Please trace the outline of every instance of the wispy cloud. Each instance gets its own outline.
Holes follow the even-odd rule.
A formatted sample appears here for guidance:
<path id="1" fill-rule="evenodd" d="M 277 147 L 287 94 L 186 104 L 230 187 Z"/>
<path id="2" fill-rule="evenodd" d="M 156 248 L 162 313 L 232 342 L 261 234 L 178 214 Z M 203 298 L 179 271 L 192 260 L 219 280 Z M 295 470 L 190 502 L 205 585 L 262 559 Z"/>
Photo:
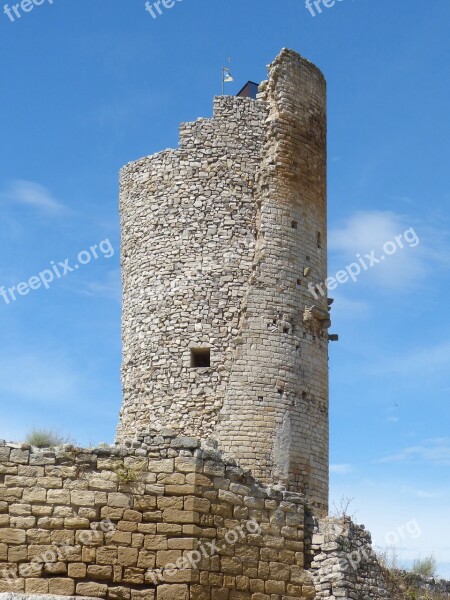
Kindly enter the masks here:
<path id="1" fill-rule="evenodd" d="M 341 268 L 353 261 L 358 254 L 363 255 L 370 254 L 373 250 L 378 258 L 383 254 L 383 245 L 387 242 L 395 242 L 396 237 L 413 227 L 413 223 L 407 218 L 392 212 L 384 211 L 361 211 L 354 214 L 330 231 L 329 238 L 329 248 L 334 255 L 333 262 Z M 383 262 L 377 264 L 368 271 L 364 279 L 384 288 L 407 289 L 418 282 L 426 272 L 425 255 L 421 244 L 417 247 L 409 247 L 408 243 L 403 241 L 404 249 L 400 248 Z M 416 232 L 420 239 L 420 229 Z"/>
<path id="2" fill-rule="evenodd" d="M 370 315 L 371 308 L 368 302 L 360 300 L 354 300 L 340 293 L 333 291 L 328 294 L 334 298 L 331 311 L 333 319 L 338 318 L 344 320 L 364 319 Z"/>
<path id="3" fill-rule="evenodd" d="M 85 282 L 82 286 L 78 285 L 79 291 L 85 295 L 95 297 L 106 297 L 121 302 L 122 292 L 121 276 L 120 269 L 115 269 L 106 273 L 106 275 L 102 280 L 98 279 Z"/>
<path id="4" fill-rule="evenodd" d="M 348 464 L 331 464 L 329 470 L 331 474 L 337 474 L 342 475 L 351 473 L 354 469 L 352 465 Z"/>
<path id="5" fill-rule="evenodd" d="M 55 199 L 50 191 L 44 186 L 37 183 L 24 180 L 12 180 L 5 190 L 0 193 L 0 200 L 4 203 L 16 204 L 26 206 L 47 214 L 56 215 L 60 215 L 65 213 L 69 210 L 62 203 Z"/>
<path id="6" fill-rule="evenodd" d="M 373 374 L 386 374 L 405 375 L 410 377 L 412 373 L 420 372 L 423 376 L 428 374 L 437 372 L 443 374 L 447 373 L 450 366 L 450 342 L 445 341 L 436 344 L 425 346 L 417 350 L 399 355 L 391 355 L 388 360 L 385 358 L 379 363 L 371 364 L 367 371 Z"/>
<path id="7" fill-rule="evenodd" d="M 398 423 L 400 421 L 399 417 L 394 416 L 390 416 L 387 418 L 387 422 L 390 423 Z"/>
<path id="8" fill-rule="evenodd" d="M 432 214 L 427 213 L 415 217 L 388 211 L 372 211 L 357 211 L 331 229 L 329 235 L 329 246 L 333 267 L 342 268 L 350 262 L 356 261 L 357 254 L 363 255 L 373 250 L 377 258 L 383 255 L 382 246 L 387 242 L 395 242 L 397 237 L 412 229 L 417 235 L 420 241 L 417 245 L 409 246 L 410 237 L 402 241 L 404 247 L 389 256 L 361 276 L 359 282 L 365 281 L 380 290 L 409 292 L 411 289 L 418 288 L 431 277 L 437 277 L 439 272 L 446 272 L 450 264 L 450 238 L 448 216 L 440 213 Z"/>
<path id="9" fill-rule="evenodd" d="M 404 462 L 425 463 L 439 465 L 450 466 L 450 438 L 433 438 L 435 439 L 426 440 L 419 445 L 406 448 L 397 453 L 378 459 L 376 463 L 385 463 Z"/>

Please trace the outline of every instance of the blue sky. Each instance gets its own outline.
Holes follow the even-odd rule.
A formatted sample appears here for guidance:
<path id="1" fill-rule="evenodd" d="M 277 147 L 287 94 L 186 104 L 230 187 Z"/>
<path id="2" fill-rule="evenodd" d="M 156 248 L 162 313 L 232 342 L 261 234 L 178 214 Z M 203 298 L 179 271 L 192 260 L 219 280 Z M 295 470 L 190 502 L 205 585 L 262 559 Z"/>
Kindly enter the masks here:
<path id="1" fill-rule="evenodd" d="M 220 94 L 221 66 L 231 56 L 235 82 L 227 87 L 233 94 L 249 79 L 260 81 L 266 77 L 265 67 L 284 46 L 293 48 L 317 64 L 328 79 L 330 275 L 353 263 L 356 253 L 379 252 L 383 244 L 413 227 L 421 243 L 404 248 L 333 292 L 334 331 L 341 339 L 330 348 L 332 504 L 344 496 L 352 498 L 356 518 L 372 530 L 377 545 L 393 539 L 403 560 L 435 552 L 442 573 L 450 577 L 450 428 L 450 350 L 448 309 L 450 250 L 449 227 L 449 39 L 450 4 L 445 0 L 426 3 L 416 0 L 342 0 L 313 18 L 301 1 L 236 0 L 218 1 L 184 0 L 154 20 L 139 0 L 79 1 L 48 0 L 13 22 L 0 11 L 0 60 L 2 79 L 0 109 L 0 285 L 10 287 L 60 263 L 108 238 L 115 253 L 101 254 L 76 270 L 7 304 L 0 296 L 0 438 L 21 439 L 32 426 L 56 429 L 84 444 L 113 440 L 120 402 L 120 314 L 118 170 L 127 162 L 177 144 L 177 124 L 211 114 L 213 94 Z"/>

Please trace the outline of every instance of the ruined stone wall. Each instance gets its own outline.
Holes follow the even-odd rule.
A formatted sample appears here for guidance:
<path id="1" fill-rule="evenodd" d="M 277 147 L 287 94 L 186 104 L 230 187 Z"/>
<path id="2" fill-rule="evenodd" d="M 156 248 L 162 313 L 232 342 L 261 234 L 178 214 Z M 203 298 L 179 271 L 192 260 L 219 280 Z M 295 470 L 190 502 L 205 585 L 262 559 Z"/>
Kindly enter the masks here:
<path id="1" fill-rule="evenodd" d="M 309 288 L 327 279 L 326 240 L 326 115 L 325 80 L 318 69 L 294 52 L 284 49 L 271 66 L 259 99 L 221 97 L 214 100 L 214 118 L 181 125 L 179 149 L 165 151 L 127 165 L 121 172 L 122 262 L 123 279 L 123 403 L 117 437 L 120 442 L 152 427 L 172 427 L 182 434 L 217 439 L 221 448 L 263 483 L 280 482 L 294 491 L 305 492 L 310 505 L 320 514 L 326 514 L 328 499 L 328 303 L 324 296 L 314 300 Z M 191 368 L 191 348 L 209 348 L 211 361 L 209 368 Z"/>
<path id="2" fill-rule="evenodd" d="M 142 438 L 129 447 L 112 447 L 83 450 L 69 447 L 56 451 L 36 451 L 27 446 L 0 445 L 0 592 L 16 592 L 97 597 L 118 600 L 277 600 L 283 598 L 314 598 L 312 579 L 304 570 L 304 498 L 297 494 L 279 491 L 260 485 L 234 462 L 225 460 L 214 448 L 201 448 L 197 439 L 177 437 L 170 430 Z"/>
<path id="3" fill-rule="evenodd" d="M 342 598 L 366 598 L 372 600 L 388 600 L 392 598 L 407 598 L 407 595 L 393 595 L 372 546 L 370 533 L 366 531 L 364 527 L 355 525 L 349 518 L 337 519 L 327 518 L 316 521 L 312 538 L 312 544 L 311 548 L 313 559 L 309 572 L 312 574 L 316 590 L 316 600 Z"/>

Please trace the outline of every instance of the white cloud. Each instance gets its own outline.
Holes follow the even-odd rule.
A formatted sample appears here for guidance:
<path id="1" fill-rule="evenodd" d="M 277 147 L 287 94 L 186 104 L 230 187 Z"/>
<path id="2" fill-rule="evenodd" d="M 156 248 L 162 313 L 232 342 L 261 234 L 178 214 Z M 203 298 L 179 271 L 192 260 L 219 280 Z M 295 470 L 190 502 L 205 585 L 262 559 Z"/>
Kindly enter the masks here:
<path id="1" fill-rule="evenodd" d="M 0 199 L 4 202 L 8 202 L 27 206 L 48 214 L 59 215 L 67 212 L 67 208 L 52 196 L 51 192 L 45 187 L 37 183 L 24 180 L 13 180 L 9 185 L 6 190 L 0 193 Z"/>
<path id="2" fill-rule="evenodd" d="M 352 262 L 358 262 L 358 254 L 363 256 L 375 250 L 375 258 L 380 259 L 384 254 L 385 260 L 377 263 L 360 275 L 358 281 L 364 280 L 388 289 L 401 289 L 405 290 L 419 281 L 427 271 L 425 263 L 426 258 L 422 243 L 417 244 L 414 239 L 413 232 L 409 233 L 406 240 L 402 240 L 403 248 L 398 248 L 394 254 L 387 255 L 383 247 L 387 242 L 395 242 L 396 238 L 412 228 L 417 234 L 420 240 L 420 230 L 414 229 L 412 221 L 392 212 L 374 211 L 361 211 L 351 216 L 339 226 L 330 231 L 328 243 L 330 251 L 334 253 L 333 262 L 339 269 L 343 269 Z"/>
<path id="3" fill-rule="evenodd" d="M 450 342 L 446 342 L 437 343 L 430 346 L 425 346 L 417 350 L 401 355 L 392 355 L 388 357 L 384 357 L 380 363 L 372 365 L 368 368 L 368 372 L 372 374 L 393 374 L 411 377 L 411 374 L 420 373 L 422 377 L 431 373 L 446 374 L 450 365 Z"/>
<path id="4" fill-rule="evenodd" d="M 339 475 L 347 474 L 351 473 L 353 470 L 353 466 L 349 464 L 331 464 L 329 469 L 331 474 L 341 474 Z"/>
<path id="5" fill-rule="evenodd" d="M 390 416 L 387 418 L 387 422 L 390 423 L 398 423 L 400 421 L 399 417 L 394 416 Z"/>
<path id="6" fill-rule="evenodd" d="M 334 298 L 334 302 L 331 306 L 331 313 L 333 324 L 337 319 L 342 320 L 349 320 L 353 321 L 356 319 L 363 319 L 369 316 L 371 308 L 368 303 L 360 300 L 354 300 L 340 293 L 330 291 L 329 296 Z"/>
<path id="7" fill-rule="evenodd" d="M 450 466 L 450 438 L 435 438 L 430 440 L 426 440 L 419 445 L 408 447 L 395 454 L 384 457 L 375 462 L 379 463 L 408 462 L 419 463 L 425 463 L 437 465 Z"/>

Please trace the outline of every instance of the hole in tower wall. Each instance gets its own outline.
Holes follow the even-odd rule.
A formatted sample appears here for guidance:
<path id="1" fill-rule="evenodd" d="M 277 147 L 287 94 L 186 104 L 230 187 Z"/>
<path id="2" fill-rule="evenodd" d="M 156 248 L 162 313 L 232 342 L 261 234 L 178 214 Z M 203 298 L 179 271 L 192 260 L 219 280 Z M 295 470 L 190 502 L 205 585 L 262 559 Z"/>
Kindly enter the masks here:
<path id="1" fill-rule="evenodd" d="M 317 246 L 320 250 L 322 248 L 322 244 L 321 233 L 319 230 L 317 233 Z"/>
<path id="2" fill-rule="evenodd" d="M 294 229 L 298 229 L 298 222 L 294 220 L 291 223 L 291 227 Z"/>
<path id="3" fill-rule="evenodd" d="M 211 352 L 209 348 L 192 348 L 191 351 L 191 365 L 190 363 L 191 368 L 207 368 L 211 366 Z"/>

